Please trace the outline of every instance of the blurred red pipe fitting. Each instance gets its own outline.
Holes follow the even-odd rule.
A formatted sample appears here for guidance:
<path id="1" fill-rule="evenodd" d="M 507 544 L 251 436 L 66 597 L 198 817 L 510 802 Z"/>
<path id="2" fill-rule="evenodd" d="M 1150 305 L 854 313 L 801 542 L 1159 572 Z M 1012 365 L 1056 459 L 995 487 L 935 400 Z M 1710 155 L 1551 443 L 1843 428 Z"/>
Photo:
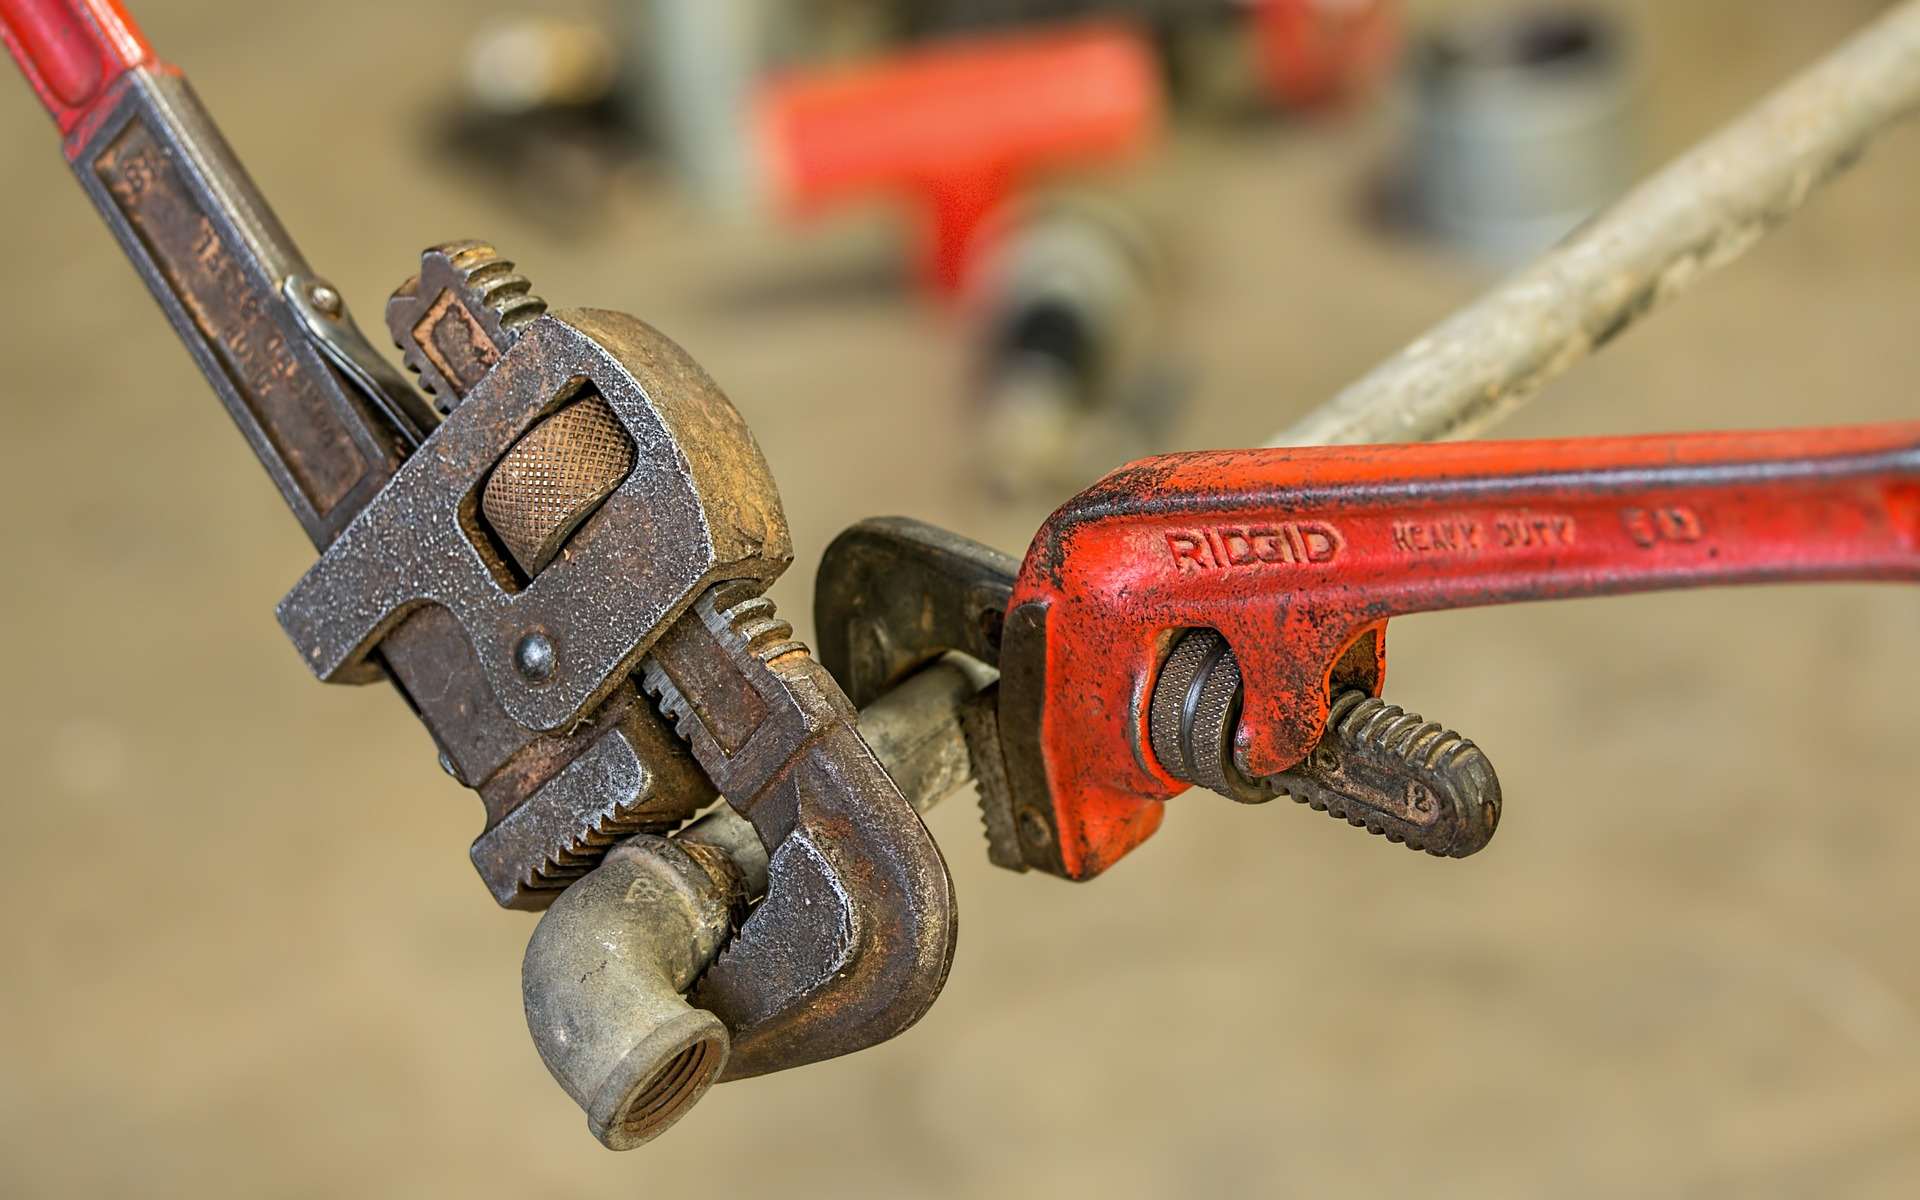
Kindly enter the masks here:
<path id="1" fill-rule="evenodd" d="M 788 213 L 803 217 L 846 202 L 890 196 L 905 200 L 924 214 L 923 277 L 934 290 L 951 295 L 963 285 L 983 224 L 1021 190 L 1043 175 L 1115 165 L 1137 157 L 1153 143 L 1162 123 L 1164 104 L 1156 61 L 1144 37 L 1128 27 L 1102 25 L 1033 34 L 986 37 L 922 48 L 856 67 L 778 77 L 765 87 L 758 100 L 761 145 L 776 200 Z"/>

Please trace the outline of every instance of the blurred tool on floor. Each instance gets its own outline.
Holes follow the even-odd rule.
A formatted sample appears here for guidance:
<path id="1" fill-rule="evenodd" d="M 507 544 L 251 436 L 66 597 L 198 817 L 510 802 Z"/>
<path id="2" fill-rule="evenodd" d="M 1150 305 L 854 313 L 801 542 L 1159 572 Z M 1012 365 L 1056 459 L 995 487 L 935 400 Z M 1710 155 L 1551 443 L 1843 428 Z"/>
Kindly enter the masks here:
<path id="1" fill-rule="evenodd" d="M 771 190 L 781 208 L 803 216 L 849 203 L 899 199 L 912 207 L 922 230 L 921 277 L 934 290 L 951 293 L 962 286 L 982 249 L 981 231 L 1019 195 L 1066 173 L 1117 167 L 1139 158 L 1153 145 L 1163 119 L 1160 92 L 1149 52 L 1135 32 L 1116 26 L 974 40 L 915 51 L 858 67 L 778 77 L 767 87 L 757 106 Z"/>
<path id="2" fill-rule="evenodd" d="M 1151 36 L 1161 55 L 1176 98 L 1196 100 L 1203 110 L 1226 111 L 1258 104 L 1288 110 L 1320 110 L 1362 97 L 1381 82 L 1397 54 L 1401 16 L 1398 0 L 898 0 L 897 26 L 910 39 L 979 33 L 1103 17 L 1129 21 Z"/>
<path id="3" fill-rule="evenodd" d="M 650 145 L 635 132 L 619 102 L 625 65 L 617 39 L 600 23 L 574 17 L 529 14 L 481 23 L 465 49 L 460 91 L 428 123 L 432 151 L 456 164 L 469 178 L 523 217 L 561 234 L 583 235 L 596 230 L 624 181 L 643 162 Z"/>
<path id="4" fill-rule="evenodd" d="M 1097 194 L 1061 194 L 1025 205 L 1006 215 L 1004 230 L 993 235 L 968 295 L 969 323 L 975 327 L 972 425 L 979 477 L 1001 496 L 1059 496 L 1097 477 L 1113 464 L 1145 454 L 1167 435 L 1185 399 L 1184 379 L 1171 360 L 1169 273 L 1159 241 L 1127 206 L 1104 202 Z"/>

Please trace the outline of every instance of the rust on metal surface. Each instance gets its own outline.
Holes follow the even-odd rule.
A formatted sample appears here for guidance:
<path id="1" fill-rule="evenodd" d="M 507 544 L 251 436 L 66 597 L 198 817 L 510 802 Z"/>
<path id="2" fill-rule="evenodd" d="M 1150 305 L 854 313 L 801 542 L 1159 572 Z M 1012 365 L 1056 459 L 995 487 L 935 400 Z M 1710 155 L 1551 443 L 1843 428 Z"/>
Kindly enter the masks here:
<path id="1" fill-rule="evenodd" d="M 647 647 L 701 590 L 726 577 L 772 580 L 791 559 L 790 540 L 765 461 L 737 412 L 679 348 L 641 322 L 618 314 L 578 310 L 537 319 L 279 606 L 282 623 L 312 670 L 324 680 L 354 681 L 372 649 L 399 618 L 424 604 L 446 607 L 459 622 L 490 688 L 512 719 L 534 731 L 557 730 L 577 722 L 634 669 Z M 637 466 L 574 536 L 565 555 L 518 588 L 488 539 L 475 537 L 471 507 L 480 482 L 553 405 L 589 386 L 612 409 L 636 450 Z M 514 648 L 532 632 L 549 639 L 556 657 L 551 672 L 531 678 L 519 669 Z"/>
<path id="2" fill-rule="evenodd" d="M 856 727 L 854 709 L 830 675 L 791 636 L 792 630 L 748 583 L 709 591 L 662 638 L 645 664 L 644 681 L 723 795 L 753 825 L 768 856 L 768 894 L 702 979 L 695 1000 L 723 1016 L 734 1038 L 728 1079 L 762 1074 L 862 1049 L 895 1036 L 918 1021 L 943 989 L 954 952 L 955 906 L 945 861 L 920 820 Z"/>
<path id="3" fill-rule="evenodd" d="M 499 349 L 481 327 L 478 320 L 453 289 L 443 289 L 422 319 L 411 328 L 411 339 L 441 378 L 457 382 L 460 388 L 469 387 L 498 361 Z"/>
<path id="4" fill-rule="evenodd" d="M 409 369 L 418 374 L 426 391 L 437 397 L 443 409 L 451 409 L 499 360 L 525 326 L 546 311 L 546 303 L 531 291 L 531 283 L 488 242 L 469 240 L 441 244 L 423 253 L 420 272 L 403 283 L 387 304 L 388 328 Z"/>
<path id="5" fill-rule="evenodd" d="M 1410 848 L 1441 857 L 1464 858 L 1485 848 L 1497 830 L 1503 803 L 1499 781 L 1487 757 L 1474 743 L 1447 729 L 1365 693 L 1351 690 L 1338 694 L 1331 705 L 1328 732 L 1306 759 L 1291 771 L 1270 778 L 1270 784 L 1301 803 Z"/>
<path id="6" fill-rule="evenodd" d="M 550 314 L 509 262 L 478 241 L 437 246 L 388 306 L 389 329 L 452 419 L 402 442 L 350 374 L 361 355 L 338 296 L 304 295 L 344 325 L 328 359 L 286 297 L 312 276 L 182 80 L 152 57 L 112 0 L 11 0 L 3 14 L 6 39 L 62 128 L 77 174 L 324 556 L 280 608 L 289 634 L 317 675 L 342 682 L 390 676 L 420 713 L 454 775 L 482 794 L 489 817 L 472 857 L 503 906 L 560 908 L 546 929 L 563 951 L 529 969 L 545 992 L 543 1056 L 610 1146 L 652 1137 L 715 1080 L 792 1067 L 869 1046 L 911 1027 L 941 993 L 954 951 L 953 889 L 937 847 L 854 720 L 853 704 L 761 596 L 792 552 L 773 478 L 744 421 L 695 362 L 641 321 L 597 311 Z M 1144 840 L 1183 781 L 1277 789 L 1428 850 L 1460 855 L 1485 842 L 1499 817 L 1498 785 L 1472 744 L 1377 700 L 1390 616 L 1469 605 L 1778 579 L 1920 579 L 1920 424 L 1853 429 L 1435 448 L 1179 455 L 1125 467 L 1068 504 L 1040 531 L 1021 568 L 965 540 L 874 526 L 841 547 L 855 579 L 901 598 L 826 591 L 833 659 L 855 693 L 881 692 L 947 649 L 998 660 L 991 705 L 945 662 L 896 726 L 871 730 L 919 791 L 950 788 L 969 766 L 981 779 L 994 860 L 1088 879 Z M 1503 376 L 1464 407 L 1442 400 L 1443 415 L 1479 420 L 1533 383 L 1533 351 L 1592 348 L 1787 211 L 1872 131 L 1913 105 L 1920 0 L 1914 0 L 1847 55 L 1862 82 L 1842 128 L 1782 156 L 1786 181 L 1735 214 L 1647 210 L 1680 248 L 1649 275 L 1626 269 L 1574 341 L 1499 348 Z M 508 494 L 513 453 L 549 454 L 541 431 L 569 413 L 594 422 L 586 463 L 537 464 L 555 495 Z M 711 799 L 717 785 L 731 803 L 670 841 L 654 837 Z M 636 665 L 685 745 L 635 690 Z M 1815 86 L 1795 92 L 1815 117 L 1831 97 Z M 1762 121 L 1793 128 L 1794 102 L 1782 101 Z M 1196 629 L 1219 641 L 1180 657 Z M 548 431 L 563 451 L 577 440 L 563 424 Z"/>
<path id="7" fill-rule="evenodd" d="M 951 650 L 991 665 L 998 660 L 1007 604 L 1019 561 L 972 540 L 907 517 L 866 519 L 840 534 L 825 552 L 816 576 L 814 599 L 822 662 L 862 708 L 929 661 Z"/>
<path id="8" fill-rule="evenodd" d="M 365 475 L 368 462 L 315 375 L 294 358 L 286 332 L 275 318 L 280 297 L 249 274 L 239 256 L 182 178 L 176 162 L 145 123 L 135 119 L 94 160 L 94 169 L 222 366 L 232 386 L 316 513 L 328 515 Z"/>

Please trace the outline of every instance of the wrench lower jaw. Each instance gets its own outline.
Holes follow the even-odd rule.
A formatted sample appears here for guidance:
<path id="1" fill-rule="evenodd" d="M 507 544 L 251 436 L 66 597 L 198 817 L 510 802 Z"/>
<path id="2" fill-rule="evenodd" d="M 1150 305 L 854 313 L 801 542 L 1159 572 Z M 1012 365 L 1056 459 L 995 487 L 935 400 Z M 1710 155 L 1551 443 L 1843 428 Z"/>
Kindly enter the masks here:
<path id="1" fill-rule="evenodd" d="M 851 725 L 838 725 L 824 734 L 758 804 L 796 812 L 797 822 L 770 858 L 768 893 L 694 992 L 694 1002 L 720 1016 L 732 1033 L 732 1051 L 723 1080 L 747 1078 L 851 1053 L 896 1037 L 923 1017 L 944 986 L 954 953 L 956 919 L 952 885 L 943 857 L 916 813 L 905 803 Z M 890 795 L 898 803 L 862 804 L 857 801 Z"/>
<path id="2" fill-rule="evenodd" d="M 831 676 L 792 637 L 768 600 L 745 589 L 721 587 L 707 593 L 662 637 L 644 665 L 644 682 L 719 790 L 753 826 L 768 856 L 767 895 L 702 979 L 695 1000 L 725 1020 L 735 1044 L 728 1078 L 752 1076 L 853 1052 L 896 1035 L 919 1020 L 944 986 L 953 953 L 954 903 L 947 867 L 926 828 L 855 728 L 856 714 Z"/>

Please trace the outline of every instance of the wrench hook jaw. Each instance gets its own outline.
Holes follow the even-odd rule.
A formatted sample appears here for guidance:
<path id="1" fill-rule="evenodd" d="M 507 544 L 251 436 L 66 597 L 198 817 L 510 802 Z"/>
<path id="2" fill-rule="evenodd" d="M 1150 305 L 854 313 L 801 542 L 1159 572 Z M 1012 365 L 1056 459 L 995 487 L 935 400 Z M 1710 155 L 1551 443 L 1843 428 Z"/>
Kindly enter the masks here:
<path id="1" fill-rule="evenodd" d="M 925 826 L 857 732 L 853 707 L 829 674 L 795 641 L 765 598 L 725 584 L 703 596 L 655 647 L 644 668 L 644 681 L 723 795 L 754 827 L 768 853 L 768 891 L 695 990 L 695 1001 L 720 1016 L 733 1036 L 727 1078 L 746 1078 L 850 1053 L 897 1036 L 923 1017 L 945 985 L 954 952 L 956 907 L 946 863 Z"/>

